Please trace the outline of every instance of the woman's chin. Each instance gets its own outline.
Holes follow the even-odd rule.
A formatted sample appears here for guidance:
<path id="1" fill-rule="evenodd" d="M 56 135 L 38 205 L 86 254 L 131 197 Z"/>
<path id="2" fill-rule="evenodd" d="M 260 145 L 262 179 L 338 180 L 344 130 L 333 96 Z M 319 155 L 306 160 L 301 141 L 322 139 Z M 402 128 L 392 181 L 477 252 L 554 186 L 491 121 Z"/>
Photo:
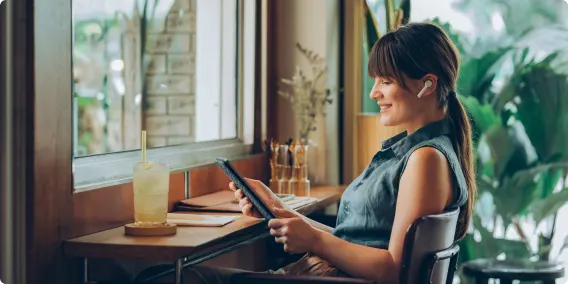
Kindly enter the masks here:
<path id="1" fill-rule="evenodd" d="M 380 119 L 380 123 L 384 126 L 393 126 L 393 124 L 391 120 L 388 116 L 382 115 L 381 115 Z"/>

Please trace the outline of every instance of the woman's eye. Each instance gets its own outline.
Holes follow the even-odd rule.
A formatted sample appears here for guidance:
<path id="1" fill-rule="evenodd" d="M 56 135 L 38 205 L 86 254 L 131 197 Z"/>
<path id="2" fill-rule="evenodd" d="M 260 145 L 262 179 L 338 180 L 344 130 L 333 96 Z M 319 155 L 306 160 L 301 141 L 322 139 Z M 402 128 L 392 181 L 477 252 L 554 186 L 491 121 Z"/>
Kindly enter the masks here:
<path id="1" fill-rule="evenodd" d="M 392 83 L 389 81 L 383 81 L 383 84 L 385 85 L 389 85 Z"/>

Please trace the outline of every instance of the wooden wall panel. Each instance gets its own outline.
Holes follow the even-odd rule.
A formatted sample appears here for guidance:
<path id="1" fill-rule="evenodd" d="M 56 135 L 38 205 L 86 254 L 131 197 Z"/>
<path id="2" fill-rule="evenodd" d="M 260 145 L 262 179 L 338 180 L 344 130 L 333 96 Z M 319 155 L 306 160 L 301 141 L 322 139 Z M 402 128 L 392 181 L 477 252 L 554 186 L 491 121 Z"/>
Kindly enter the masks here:
<path id="1" fill-rule="evenodd" d="M 84 192 L 75 194 L 74 195 L 73 237 L 80 236 L 120 226 L 126 223 L 133 221 L 133 200 L 132 183 L 128 183 Z"/>
<path id="2" fill-rule="evenodd" d="M 215 192 L 220 190 L 227 189 L 230 181 L 218 166 L 214 165 L 190 171 L 190 176 L 189 185 L 190 197 L 195 197 Z M 267 184 L 269 177 L 269 166 L 267 156 L 263 154 L 259 154 L 247 160 L 238 160 L 231 162 L 235 168 L 242 176 L 260 180 Z"/>
<path id="3" fill-rule="evenodd" d="M 358 138 L 357 134 L 363 131 L 357 127 L 357 116 L 361 110 L 362 76 L 363 76 L 361 67 L 362 57 L 362 50 L 361 46 L 362 38 L 363 16 L 363 1 L 356 1 L 344 0 L 343 14 L 344 18 L 343 32 L 344 36 L 343 41 L 343 87 L 344 89 L 342 98 L 343 104 L 343 143 L 342 147 L 343 151 L 342 163 L 343 169 L 341 182 L 348 185 L 359 174 L 357 157 Z"/>
<path id="4" fill-rule="evenodd" d="M 357 142 L 358 140 L 357 149 L 357 172 L 361 173 L 370 162 L 375 153 L 381 149 L 382 141 L 383 141 L 403 131 L 404 129 L 400 127 L 389 127 L 385 126 L 380 123 L 380 114 L 359 114 L 357 118 L 358 123 Z"/>
<path id="5" fill-rule="evenodd" d="M 170 177 L 170 188 L 168 202 L 168 212 L 172 212 L 174 209 L 175 204 L 179 201 L 185 198 L 185 173 L 175 173 L 177 174 L 172 174 Z"/>
<path id="6" fill-rule="evenodd" d="M 73 128 L 72 115 L 71 28 L 71 6 L 69 0 L 54 0 L 50 1 L 38 0 L 20 0 L 11 3 L 27 3 L 25 10 L 16 16 L 18 25 L 28 26 L 20 37 L 26 37 L 27 45 L 19 48 L 31 51 L 20 54 L 26 57 L 13 63 L 29 66 L 33 72 L 30 77 L 22 77 L 19 83 L 26 88 L 15 92 L 21 94 L 33 94 L 35 113 L 33 123 L 22 125 L 22 129 L 35 130 L 33 146 L 33 151 L 30 155 L 34 161 L 32 193 L 28 212 L 31 216 L 30 221 L 31 228 L 29 237 L 32 248 L 28 256 L 28 283 L 69 283 L 69 260 L 64 258 L 61 248 L 61 242 L 72 235 L 73 201 L 72 166 L 73 142 L 71 132 Z M 35 79 L 35 84 L 29 81 Z"/>
<path id="7" fill-rule="evenodd" d="M 104 230 L 121 226 L 134 220 L 133 212 L 134 208 L 133 203 L 133 187 L 131 182 L 126 184 L 118 185 L 74 194 L 73 199 L 74 212 L 73 221 L 73 237 L 89 234 Z M 174 204 L 185 197 L 185 178 L 184 173 L 177 173 L 170 176 L 170 188 L 168 201 L 169 213 L 173 210 Z"/>
<path id="8" fill-rule="evenodd" d="M 33 43 L 28 39 L 29 31 L 33 29 L 33 2 L 21 0 L 5 2 L 0 6 L 0 154 L 0 278 L 6 283 L 26 283 L 33 281 L 34 277 L 29 275 L 38 267 L 31 260 L 34 248 L 30 246 L 35 226 L 32 222 L 34 212 L 30 210 L 33 205 L 34 152 L 34 86 L 28 82 L 28 78 L 34 78 Z M 42 246 L 56 238 L 52 235 Z M 53 218 L 48 221 L 53 223 Z"/>

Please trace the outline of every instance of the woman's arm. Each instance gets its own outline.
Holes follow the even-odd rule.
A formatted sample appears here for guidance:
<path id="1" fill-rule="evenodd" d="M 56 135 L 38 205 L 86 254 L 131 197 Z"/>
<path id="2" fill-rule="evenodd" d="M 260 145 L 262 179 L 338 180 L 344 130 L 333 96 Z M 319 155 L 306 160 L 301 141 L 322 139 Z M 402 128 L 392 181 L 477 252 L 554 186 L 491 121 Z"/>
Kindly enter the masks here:
<path id="1" fill-rule="evenodd" d="M 404 240 L 407 229 L 415 220 L 424 215 L 442 212 L 446 205 L 452 200 L 452 182 L 450 169 L 446 157 L 435 148 L 420 148 L 411 155 L 400 181 L 395 217 L 388 250 L 377 249 L 351 243 L 337 237 L 327 232 L 313 228 L 309 229 L 308 224 L 297 219 L 279 219 L 270 221 L 271 233 L 276 237 L 276 241 L 285 244 L 285 249 L 295 252 L 311 251 L 351 276 L 371 279 L 381 283 L 397 283 L 401 263 Z"/>

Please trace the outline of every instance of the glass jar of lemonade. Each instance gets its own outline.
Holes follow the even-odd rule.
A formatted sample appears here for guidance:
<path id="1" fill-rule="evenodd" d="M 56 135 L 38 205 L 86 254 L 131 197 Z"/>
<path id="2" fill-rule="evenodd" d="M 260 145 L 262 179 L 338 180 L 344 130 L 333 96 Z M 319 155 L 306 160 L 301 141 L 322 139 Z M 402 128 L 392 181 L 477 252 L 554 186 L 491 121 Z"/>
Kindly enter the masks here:
<path id="1" fill-rule="evenodd" d="M 135 224 L 139 226 L 156 226 L 165 225 L 168 207 L 169 179 L 169 166 L 158 162 L 139 162 L 134 165 L 133 181 L 134 195 L 134 214 Z"/>

